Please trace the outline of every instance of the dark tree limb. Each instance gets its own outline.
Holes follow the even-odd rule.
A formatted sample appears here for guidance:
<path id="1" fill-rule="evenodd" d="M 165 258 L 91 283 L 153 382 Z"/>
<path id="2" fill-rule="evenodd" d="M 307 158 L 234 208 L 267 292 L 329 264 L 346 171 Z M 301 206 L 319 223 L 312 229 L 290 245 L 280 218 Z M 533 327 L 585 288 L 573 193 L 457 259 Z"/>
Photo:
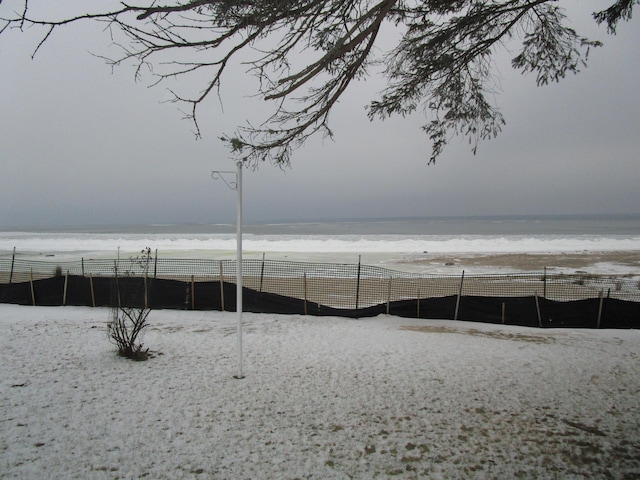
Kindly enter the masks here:
<path id="1" fill-rule="evenodd" d="M 143 67 L 151 67 L 154 86 L 168 79 L 195 77 L 200 83 L 200 92 L 189 95 L 172 88 L 172 101 L 189 105 L 189 117 L 199 138 L 198 109 L 221 86 L 227 69 L 245 51 L 254 55 L 247 68 L 260 80 L 259 97 L 273 103 L 273 113 L 256 127 L 249 123 L 232 134 L 221 135 L 239 159 L 254 166 L 265 160 L 288 166 L 293 151 L 314 133 L 330 136 L 329 113 L 355 80 L 365 78 L 372 63 L 384 64 L 388 87 L 368 107 L 369 118 L 384 118 L 395 114 L 406 115 L 422 107 L 428 117 L 423 129 L 432 142 L 431 163 L 440 155 L 452 135 L 468 136 L 474 153 L 480 141 L 497 136 L 506 121 L 492 100 L 497 88 L 492 76 L 491 59 L 498 49 L 519 39 L 522 48 L 512 61 L 513 68 L 534 74 L 538 85 L 559 81 L 569 73 L 578 73 L 586 64 L 590 49 L 601 45 L 568 28 L 563 9 L 556 0 L 137 0 L 137 4 L 121 3 L 116 9 L 104 11 L 89 1 L 81 12 L 57 18 L 35 18 L 28 0 L 23 0 L 21 11 L 7 12 L 0 0 L 0 35 L 14 28 L 24 31 L 34 26 L 43 30 L 33 54 L 53 38 L 54 31 L 72 24 L 95 21 L 104 23 L 121 50 L 119 57 L 105 59 L 114 67 L 131 61 L 136 65 L 135 79 L 142 78 Z M 631 20 L 633 8 L 640 0 L 615 0 L 609 7 L 592 15 L 598 24 L 605 24 L 609 33 L 615 33 L 618 22 Z M 385 23 L 394 27 L 399 35 L 396 47 L 380 55 L 376 47 L 381 27 Z M 305 58 L 303 65 L 291 67 Z"/>

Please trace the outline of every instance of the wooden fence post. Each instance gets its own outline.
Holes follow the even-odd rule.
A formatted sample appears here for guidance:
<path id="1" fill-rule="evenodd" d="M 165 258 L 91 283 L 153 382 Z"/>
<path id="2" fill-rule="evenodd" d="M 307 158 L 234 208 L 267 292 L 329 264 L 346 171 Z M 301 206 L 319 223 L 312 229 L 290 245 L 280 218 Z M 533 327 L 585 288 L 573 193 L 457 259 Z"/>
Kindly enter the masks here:
<path id="1" fill-rule="evenodd" d="M 219 271 L 220 289 L 221 307 L 221 311 L 225 312 L 224 291 L 223 269 L 223 265 L 221 259 L 219 262 Z"/>
<path id="2" fill-rule="evenodd" d="M 194 310 L 195 310 L 195 284 L 194 275 L 192 275 L 191 278 L 191 309 Z"/>
<path id="3" fill-rule="evenodd" d="M 304 300 L 304 314 L 306 317 L 307 313 L 307 279 L 306 272 L 304 272 L 303 275 L 303 280 Z"/>
<path id="4" fill-rule="evenodd" d="M 388 283 L 387 302 L 386 314 L 389 315 L 390 313 L 390 308 L 391 288 L 392 278 L 390 275 Z"/>
<path id="5" fill-rule="evenodd" d="M 148 307 L 148 273 L 145 269 L 144 284 L 144 308 L 147 309 Z"/>
<path id="6" fill-rule="evenodd" d="M 67 286 L 68 286 L 68 276 L 69 274 L 68 269 L 65 274 L 64 288 L 63 291 L 63 306 L 66 306 Z"/>
<path id="7" fill-rule="evenodd" d="M 264 251 L 262 257 L 261 270 L 260 281 L 259 292 L 261 293 L 263 289 L 264 270 L 265 266 L 265 255 Z"/>
<path id="8" fill-rule="evenodd" d="M 536 290 L 535 295 L 535 300 L 537 312 L 538 320 L 538 326 L 541 327 L 542 327 L 541 313 L 539 304 L 539 300 L 538 295 Z"/>
<path id="9" fill-rule="evenodd" d="M 359 306 L 359 301 L 360 285 L 361 265 L 361 255 L 359 255 L 357 270 L 357 283 L 356 290 L 355 309 L 357 310 Z"/>
<path id="10" fill-rule="evenodd" d="M 122 308 L 121 295 L 119 285 L 118 269 L 118 265 L 115 259 L 114 262 L 114 274 L 116 287 L 117 297 L 117 304 L 118 308 Z"/>
<path id="11" fill-rule="evenodd" d="M 465 272 L 463 269 L 461 279 L 455 308 L 454 320 L 458 320 L 458 315 L 461 296 L 462 291 L 463 287 L 464 277 Z"/>

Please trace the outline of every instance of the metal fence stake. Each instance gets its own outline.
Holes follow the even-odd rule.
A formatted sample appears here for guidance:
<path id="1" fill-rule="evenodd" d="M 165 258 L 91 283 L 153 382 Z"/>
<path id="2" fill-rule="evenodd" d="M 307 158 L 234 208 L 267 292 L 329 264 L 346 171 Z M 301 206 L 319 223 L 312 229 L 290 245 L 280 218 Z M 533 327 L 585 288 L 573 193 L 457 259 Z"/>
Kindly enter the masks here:
<path id="1" fill-rule="evenodd" d="M 158 249 L 155 250 L 154 268 L 154 278 L 157 278 L 157 269 L 158 253 Z"/>
<path id="2" fill-rule="evenodd" d="M 9 280 L 9 285 L 13 284 L 12 283 L 13 275 L 14 271 L 15 259 L 16 248 L 14 245 L 13 250 L 12 259 L 11 264 Z"/>
<path id="3" fill-rule="evenodd" d="M 91 293 L 92 307 L 94 307 L 95 309 L 96 304 L 95 300 L 95 296 L 94 287 L 93 278 L 92 274 L 89 274 L 90 288 Z"/>
<path id="4" fill-rule="evenodd" d="M 260 283 L 259 292 L 262 292 L 263 288 L 264 273 L 265 263 L 265 254 L 263 251 L 262 257 L 261 268 Z"/>
<path id="5" fill-rule="evenodd" d="M 601 290 L 600 293 L 600 297 L 598 313 L 597 324 L 596 329 L 600 329 L 603 306 L 604 297 L 603 290 Z"/>
<path id="6" fill-rule="evenodd" d="M 35 295 L 33 281 L 33 270 L 31 267 L 30 272 L 30 286 L 32 301 L 32 305 L 35 306 L 36 306 Z"/>

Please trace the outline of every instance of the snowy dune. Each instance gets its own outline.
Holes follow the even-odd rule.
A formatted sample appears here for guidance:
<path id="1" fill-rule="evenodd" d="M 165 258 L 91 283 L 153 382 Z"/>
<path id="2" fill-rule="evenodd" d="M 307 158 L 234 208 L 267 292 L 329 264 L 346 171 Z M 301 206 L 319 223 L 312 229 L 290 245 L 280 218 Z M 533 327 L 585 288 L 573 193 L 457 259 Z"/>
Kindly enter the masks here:
<path id="1" fill-rule="evenodd" d="M 105 334 L 109 310 L 70 307 L 48 308 L 0 305 L 0 415 L 1 435 L 0 477 L 10 479 L 70 478 L 115 479 L 235 479 L 508 478 L 638 478 L 640 474 L 640 330 L 546 330 L 445 321 L 415 320 L 386 316 L 363 320 L 320 317 L 244 314 L 244 379 L 236 381 L 236 314 L 215 312 L 152 311 L 144 343 L 158 354 L 147 362 L 136 363 L 117 357 Z"/>

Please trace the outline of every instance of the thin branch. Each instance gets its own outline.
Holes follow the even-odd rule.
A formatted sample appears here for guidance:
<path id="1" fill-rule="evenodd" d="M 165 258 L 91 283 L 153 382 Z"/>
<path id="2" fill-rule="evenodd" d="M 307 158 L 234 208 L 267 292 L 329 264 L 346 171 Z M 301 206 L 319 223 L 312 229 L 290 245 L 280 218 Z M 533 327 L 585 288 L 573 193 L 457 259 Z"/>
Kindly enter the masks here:
<path id="1" fill-rule="evenodd" d="M 177 89 L 170 90 L 173 102 L 189 104 L 188 115 L 199 138 L 198 107 L 216 90 L 219 98 L 223 77 L 232 62 L 248 66 L 248 72 L 259 78 L 258 96 L 272 103 L 273 113 L 256 128 L 250 123 L 239 129 L 238 138 L 225 135 L 236 155 L 253 162 L 269 159 L 277 163 L 288 163 L 292 150 L 318 131 L 330 137 L 329 113 L 355 79 L 365 76 L 368 65 L 381 60 L 388 83 L 380 100 L 369 104 L 368 118 L 410 113 L 420 105 L 434 118 L 423 128 L 433 142 L 432 157 L 440 152 L 451 134 L 462 134 L 475 141 L 496 135 L 504 121 L 499 111 L 485 97 L 492 84 L 490 59 L 497 47 L 516 37 L 522 41 L 522 51 L 511 63 L 517 69 L 536 72 L 539 85 L 558 78 L 585 65 L 590 47 L 600 44 L 586 39 L 567 26 L 561 9 L 554 0 L 417 0 L 163 0 L 172 4 L 161 4 L 161 0 L 138 0 L 143 6 L 121 3 L 119 8 L 93 13 L 95 6 L 85 7 L 89 12 L 64 18 L 33 19 L 30 0 L 23 0 L 23 8 L 11 18 L 1 18 L 0 36 L 13 27 L 22 31 L 30 27 L 41 27 L 41 36 L 31 56 L 35 56 L 58 28 L 81 22 L 104 22 L 114 44 L 120 48 L 119 56 L 110 59 L 100 55 L 112 68 L 130 62 L 135 66 L 134 79 L 140 79 L 148 66 L 154 86 L 170 79 L 194 77 L 201 83 L 199 93 L 189 96 Z M 593 15 L 597 23 L 605 22 L 611 34 L 620 20 L 629 20 L 637 0 L 610 0 L 611 7 Z M 374 58 L 374 47 L 384 21 L 403 29 L 397 45 L 381 58 Z M 241 52 L 254 53 L 253 58 L 239 60 Z M 311 55 L 312 60 L 300 66 L 296 63 Z"/>

